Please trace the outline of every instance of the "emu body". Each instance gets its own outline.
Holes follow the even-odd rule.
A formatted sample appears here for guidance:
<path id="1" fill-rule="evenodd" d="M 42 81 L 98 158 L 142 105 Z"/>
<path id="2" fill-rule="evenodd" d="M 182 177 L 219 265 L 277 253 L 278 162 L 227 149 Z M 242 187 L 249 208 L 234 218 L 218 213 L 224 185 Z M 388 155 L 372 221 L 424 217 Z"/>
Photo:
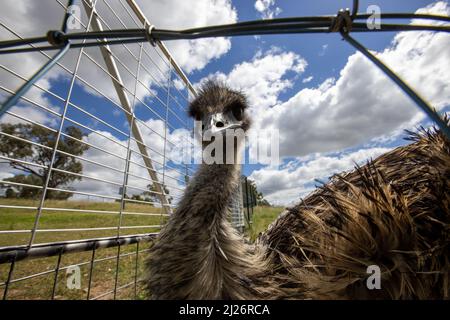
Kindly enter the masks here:
<path id="1" fill-rule="evenodd" d="M 227 205 L 239 178 L 238 164 L 202 164 L 177 207 L 152 247 L 147 264 L 147 285 L 151 299 L 394 299 L 448 299 L 450 279 L 450 143 L 440 131 L 433 130 L 410 134 L 412 144 L 398 148 L 353 171 L 332 177 L 329 183 L 319 188 L 295 206 L 284 211 L 253 246 L 249 246 L 234 230 L 228 221 Z M 190 104 L 190 115 L 198 120 L 211 119 L 212 114 L 231 112 L 241 128 L 248 130 L 250 122 L 245 111 L 247 105 L 244 95 L 212 82 L 205 85 L 199 96 Z M 366 284 L 368 266 L 377 265 L 381 271 L 381 289 L 371 290 Z"/>

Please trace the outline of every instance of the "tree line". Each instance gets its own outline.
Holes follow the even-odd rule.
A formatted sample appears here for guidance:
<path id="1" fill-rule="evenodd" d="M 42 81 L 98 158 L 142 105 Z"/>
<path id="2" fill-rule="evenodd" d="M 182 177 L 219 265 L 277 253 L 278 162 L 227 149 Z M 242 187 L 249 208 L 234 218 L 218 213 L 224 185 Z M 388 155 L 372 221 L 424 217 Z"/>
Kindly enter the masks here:
<path id="1" fill-rule="evenodd" d="M 263 193 L 259 191 L 258 191 L 256 183 L 252 180 L 242 175 L 241 179 L 243 194 L 243 205 L 244 207 L 251 206 L 271 206 L 271 204 L 264 197 Z"/>
<path id="2" fill-rule="evenodd" d="M 1 123 L 0 130 L 4 133 L 0 135 L 0 153 L 4 158 L 0 158 L 1 163 L 6 163 L 17 172 L 14 176 L 2 180 L 15 184 L 0 183 L 0 187 L 3 191 L 3 197 L 10 198 L 17 198 L 38 199 L 42 194 L 42 189 L 30 186 L 43 186 L 47 178 L 48 172 L 53 156 L 53 149 L 58 138 L 57 132 L 35 124 L 17 123 L 19 124 Z M 83 165 L 80 158 L 90 147 L 81 141 L 85 135 L 77 126 L 67 126 L 59 137 L 58 150 L 54 155 L 53 168 L 49 178 L 48 187 L 52 188 L 46 192 L 46 199 L 66 200 L 73 196 L 71 184 L 82 179 Z M 126 198 L 153 202 L 159 202 L 153 184 L 148 184 L 148 190 L 137 195 L 125 196 Z M 164 185 L 165 194 L 169 195 L 169 189 Z M 59 191 L 51 189 L 64 189 L 70 191 Z M 169 196 L 168 201 L 173 199 Z"/>

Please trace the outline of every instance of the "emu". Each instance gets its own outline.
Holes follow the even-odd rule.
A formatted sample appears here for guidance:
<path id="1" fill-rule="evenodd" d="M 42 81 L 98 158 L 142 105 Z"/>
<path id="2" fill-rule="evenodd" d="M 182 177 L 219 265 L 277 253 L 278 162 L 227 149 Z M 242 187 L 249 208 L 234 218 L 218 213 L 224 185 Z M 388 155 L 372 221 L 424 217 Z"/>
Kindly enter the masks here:
<path id="1" fill-rule="evenodd" d="M 146 264 L 146 285 L 151 299 L 448 299 L 450 282 L 450 193 L 450 142 L 436 129 L 422 130 L 417 133 L 408 132 L 411 144 L 393 150 L 350 172 L 333 176 L 327 184 L 320 187 L 296 205 L 285 210 L 253 244 L 249 244 L 229 225 L 227 205 L 239 180 L 239 164 L 202 164 L 186 189 L 183 197 L 152 246 Z M 250 123 L 245 95 L 218 83 L 208 82 L 203 87 L 198 97 L 190 104 L 189 115 L 204 123 L 204 129 L 212 129 L 224 135 L 230 127 L 248 130 Z M 369 289 L 367 268 L 374 265 L 380 268 L 381 289 Z M 234 146 L 235 156 L 242 146 L 238 139 Z"/>

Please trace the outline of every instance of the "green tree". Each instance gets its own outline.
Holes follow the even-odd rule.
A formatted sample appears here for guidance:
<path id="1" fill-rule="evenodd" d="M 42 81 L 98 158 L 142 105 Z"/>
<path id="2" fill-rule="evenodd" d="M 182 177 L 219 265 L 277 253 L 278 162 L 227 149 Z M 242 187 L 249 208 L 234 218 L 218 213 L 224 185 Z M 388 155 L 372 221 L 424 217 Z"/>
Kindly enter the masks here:
<path id="1" fill-rule="evenodd" d="M 6 162 L 13 168 L 23 172 L 5 180 L 18 183 L 41 186 L 44 184 L 52 158 L 53 150 L 57 137 L 57 133 L 40 126 L 33 124 L 13 124 L 5 123 L 0 125 L 0 130 L 8 135 L 0 134 L 0 154 L 8 158 Z M 83 134 L 81 130 L 73 126 L 68 126 L 60 137 L 58 147 L 59 152 L 56 153 L 53 168 L 70 172 L 77 174 L 82 173 L 82 163 L 73 156 L 81 156 L 89 147 L 87 145 L 77 141 L 83 139 Z M 81 177 L 55 170 L 50 175 L 48 187 L 55 188 L 67 187 L 71 182 L 82 179 Z M 5 196 L 27 198 L 37 198 L 41 194 L 42 190 L 37 188 L 21 186 L 8 187 Z M 49 199 L 67 199 L 72 195 L 71 193 L 52 190 L 48 190 L 46 196 Z M 31 163 L 37 164 L 41 166 L 33 166 Z M 34 143 L 26 142 L 30 141 Z"/>
<path id="2" fill-rule="evenodd" d="M 146 186 L 149 191 L 145 191 L 140 195 L 141 199 L 145 201 L 156 202 L 160 202 L 159 196 L 156 190 L 156 188 L 154 184 L 150 184 Z M 169 204 L 171 203 L 173 199 L 170 195 L 169 189 L 164 185 L 163 187 Z"/>
<path id="3" fill-rule="evenodd" d="M 264 197 L 263 193 L 258 191 L 256 184 L 254 181 L 249 179 L 242 175 L 243 202 L 245 208 L 247 205 L 247 201 L 252 206 L 271 206 L 271 205 Z M 247 179 L 247 186 L 245 183 L 245 179 Z M 246 193 L 248 189 L 248 200 Z"/>

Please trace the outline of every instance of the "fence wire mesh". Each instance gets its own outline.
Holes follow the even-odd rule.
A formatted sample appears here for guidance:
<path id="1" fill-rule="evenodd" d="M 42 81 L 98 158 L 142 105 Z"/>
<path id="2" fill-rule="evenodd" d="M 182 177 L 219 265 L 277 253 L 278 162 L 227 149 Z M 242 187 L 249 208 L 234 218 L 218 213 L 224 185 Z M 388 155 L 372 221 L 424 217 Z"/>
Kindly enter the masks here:
<path id="1" fill-rule="evenodd" d="M 157 233 L 178 200 L 195 167 L 173 158 L 171 150 L 181 145 L 192 143 L 188 138 L 193 129 L 193 120 L 187 117 L 186 109 L 189 100 L 195 93 L 194 89 L 163 45 L 153 46 L 147 42 L 120 45 L 71 49 L 57 61 L 53 55 L 40 50 L 22 53 L 21 61 L 33 63 L 33 67 L 54 63 L 41 79 L 35 82 L 0 119 L 0 186 L 1 190 L 0 215 L 0 289 L 4 299 L 32 298 L 57 299 L 95 299 L 138 298 L 141 294 L 143 252 L 148 251 L 149 241 Z M 83 31 L 142 28 L 149 24 L 138 9 L 121 0 L 81 1 L 81 14 L 77 19 Z M 0 98 L 3 102 L 9 99 L 20 85 L 32 82 L 33 72 L 25 69 L 8 55 L 2 55 L 0 61 L 2 77 Z M 20 21 L 15 25 L 1 21 L 1 39 L 23 39 L 26 35 L 20 34 Z M 57 0 L 50 5 L 59 7 L 63 18 L 68 5 Z M 58 80 L 56 85 L 49 85 L 49 79 Z"/>

